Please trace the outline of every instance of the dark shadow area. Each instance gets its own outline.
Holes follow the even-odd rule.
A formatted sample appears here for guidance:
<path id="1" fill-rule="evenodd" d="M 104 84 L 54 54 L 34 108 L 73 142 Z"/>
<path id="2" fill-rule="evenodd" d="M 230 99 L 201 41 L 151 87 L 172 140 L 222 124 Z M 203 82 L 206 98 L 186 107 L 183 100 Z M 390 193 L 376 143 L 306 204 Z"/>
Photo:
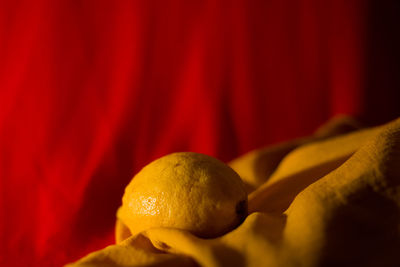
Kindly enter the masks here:
<path id="1" fill-rule="evenodd" d="M 350 199 L 348 203 L 337 208 L 328 220 L 326 227 L 326 240 L 324 249 L 322 251 L 320 266 L 387 266 L 399 266 L 400 237 L 399 233 L 400 217 L 400 210 L 396 203 L 377 193 L 371 188 L 367 188 Z"/>
<path id="2" fill-rule="evenodd" d="M 380 124 L 400 116 L 400 14 L 400 1 L 396 0 L 379 1 L 369 0 L 367 6 L 367 22 L 366 59 L 365 66 L 366 70 L 365 91 L 365 117 L 361 119 L 370 124 Z"/>
<path id="3" fill-rule="evenodd" d="M 236 266 L 245 266 L 246 262 L 242 252 L 241 251 L 237 251 L 229 247 L 220 244 L 217 246 L 213 247 L 213 255 L 220 266 L 232 266 L 232 263 L 235 263 Z"/>

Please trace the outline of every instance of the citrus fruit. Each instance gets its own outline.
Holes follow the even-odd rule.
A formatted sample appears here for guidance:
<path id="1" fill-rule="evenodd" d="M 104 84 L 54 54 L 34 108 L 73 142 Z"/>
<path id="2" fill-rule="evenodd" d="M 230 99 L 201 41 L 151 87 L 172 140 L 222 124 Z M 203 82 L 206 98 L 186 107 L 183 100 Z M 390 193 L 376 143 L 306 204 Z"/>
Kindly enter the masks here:
<path id="1" fill-rule="evenodd" d="M 118 219 L 130 230 L 132 236 L 151 228 L 166 227 L 186 230 L 200 237 L 207 238 L 217 237 L 232 230 L 242 222 L 247 215 L 247 195 L 243 183 L 238 174 L 227 165 L 212 157 L 202 154 L 190 152 L 180 152 L 167 155 L 156 160 L 147 165 L 138 173 L 134 177 L 125 189 L 121 206 L 117 214 Z"/>

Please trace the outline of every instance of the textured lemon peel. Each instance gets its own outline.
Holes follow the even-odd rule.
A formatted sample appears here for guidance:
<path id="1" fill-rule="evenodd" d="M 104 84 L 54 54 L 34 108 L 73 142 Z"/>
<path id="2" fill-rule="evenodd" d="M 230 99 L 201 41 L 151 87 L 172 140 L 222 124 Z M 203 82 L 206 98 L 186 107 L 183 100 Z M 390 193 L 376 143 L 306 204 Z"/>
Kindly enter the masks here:
<path id="1" fill-rule="evenodd" d="M 296 196 L 285 213 L 276 215 L 256 212 L 249 215 L 241 226 L 221 237 L 213 239 L 204 239 L 198 238 L 185 231 L 170 229 L 152 229 L 144 232 L 154 248 L 165 251 L 180 259 L 192 258 L 202 266 L 304 266 L 308 267 L 321 266 L 342 266 L 347 263 L 356 266 L 397 266 L 399 261 L 398 252 L 400 248 L 400 197 L 400 119 L 387 125 L 371 137 L 345 162 L 333 171 L 309 185 Z M 193 262 L 187 261 L 174 266 L 192 266 Z M 165 262 L 160 262 L 160 266 L 172 266 Z M 152 252 L 157 258 L 163 254 Z M 151 261 L 143 266 L 153 266 Z"/>
<path id="2" fill-rule="evenodd" d="M 126 188 L 123 198 L 123 204 L 117 213 L 118 219 L 127 226 L 133 235 L 150 228 L 159 227 L 169 227 L 188 230 L 199 236 L 211 237 L 223 234 L 237 226 L 246 214 L 237 214 L 236 205 L 244 201 L 247 208 L 247 195 L 240 177 L 228 166 L 217 160 L 208 156 L 195 153 L 184 152 L 186 153 L 175 153 L 161 158 L 144 167 L 134 178 Z"/>

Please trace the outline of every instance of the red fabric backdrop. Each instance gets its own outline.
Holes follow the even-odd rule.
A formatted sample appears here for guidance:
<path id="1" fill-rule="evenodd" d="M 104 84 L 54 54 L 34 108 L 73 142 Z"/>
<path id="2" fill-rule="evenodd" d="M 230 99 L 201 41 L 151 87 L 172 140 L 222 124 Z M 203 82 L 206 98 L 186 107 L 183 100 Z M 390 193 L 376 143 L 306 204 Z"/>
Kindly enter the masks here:
<path id="1" fill-rule="evenodd" d="M 174 151 L 196 151 L 216 156 L 226 161 L 257 147 L 311 133 L 315 128 L 335 114 L 343 113 L 360 116 L 374 123 L 384 121 L 399 115 L 399 40 L 395 31 L 400 7 L 395 1 L 323 1 L 314 0 L 194 1 L 53 1 L 49 0 L 27 1 L 0 1 L 0 266 L 58 266 L 112 243 L 115 213 L 125 186 L 134 174 L 145 164 L 159 156 Z"/>

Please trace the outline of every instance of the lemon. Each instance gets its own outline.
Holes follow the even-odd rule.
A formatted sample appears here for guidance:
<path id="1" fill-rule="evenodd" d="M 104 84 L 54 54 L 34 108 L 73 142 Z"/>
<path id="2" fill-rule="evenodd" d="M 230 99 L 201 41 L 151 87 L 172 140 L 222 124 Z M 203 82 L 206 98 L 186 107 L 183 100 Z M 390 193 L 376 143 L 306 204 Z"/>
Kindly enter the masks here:
<path id="1" fill-rule="evenodd" d="M 150 228 L 163 227 L 173 228 L 186 230 L 200 237 L 209 238 L 220 236 L 236 228 L 247 216 L 247 195 L 244 184 L 237 173 L 226 164 L 210 156 L 191 152 L 180 152 L 167 155 L 152 162 L 136 174 L 125 190 L 122 200 L 122 205 L 118 211 L 117 216 L 118 220 L 130 230 L 131 234 L 135 235 Z"/>

